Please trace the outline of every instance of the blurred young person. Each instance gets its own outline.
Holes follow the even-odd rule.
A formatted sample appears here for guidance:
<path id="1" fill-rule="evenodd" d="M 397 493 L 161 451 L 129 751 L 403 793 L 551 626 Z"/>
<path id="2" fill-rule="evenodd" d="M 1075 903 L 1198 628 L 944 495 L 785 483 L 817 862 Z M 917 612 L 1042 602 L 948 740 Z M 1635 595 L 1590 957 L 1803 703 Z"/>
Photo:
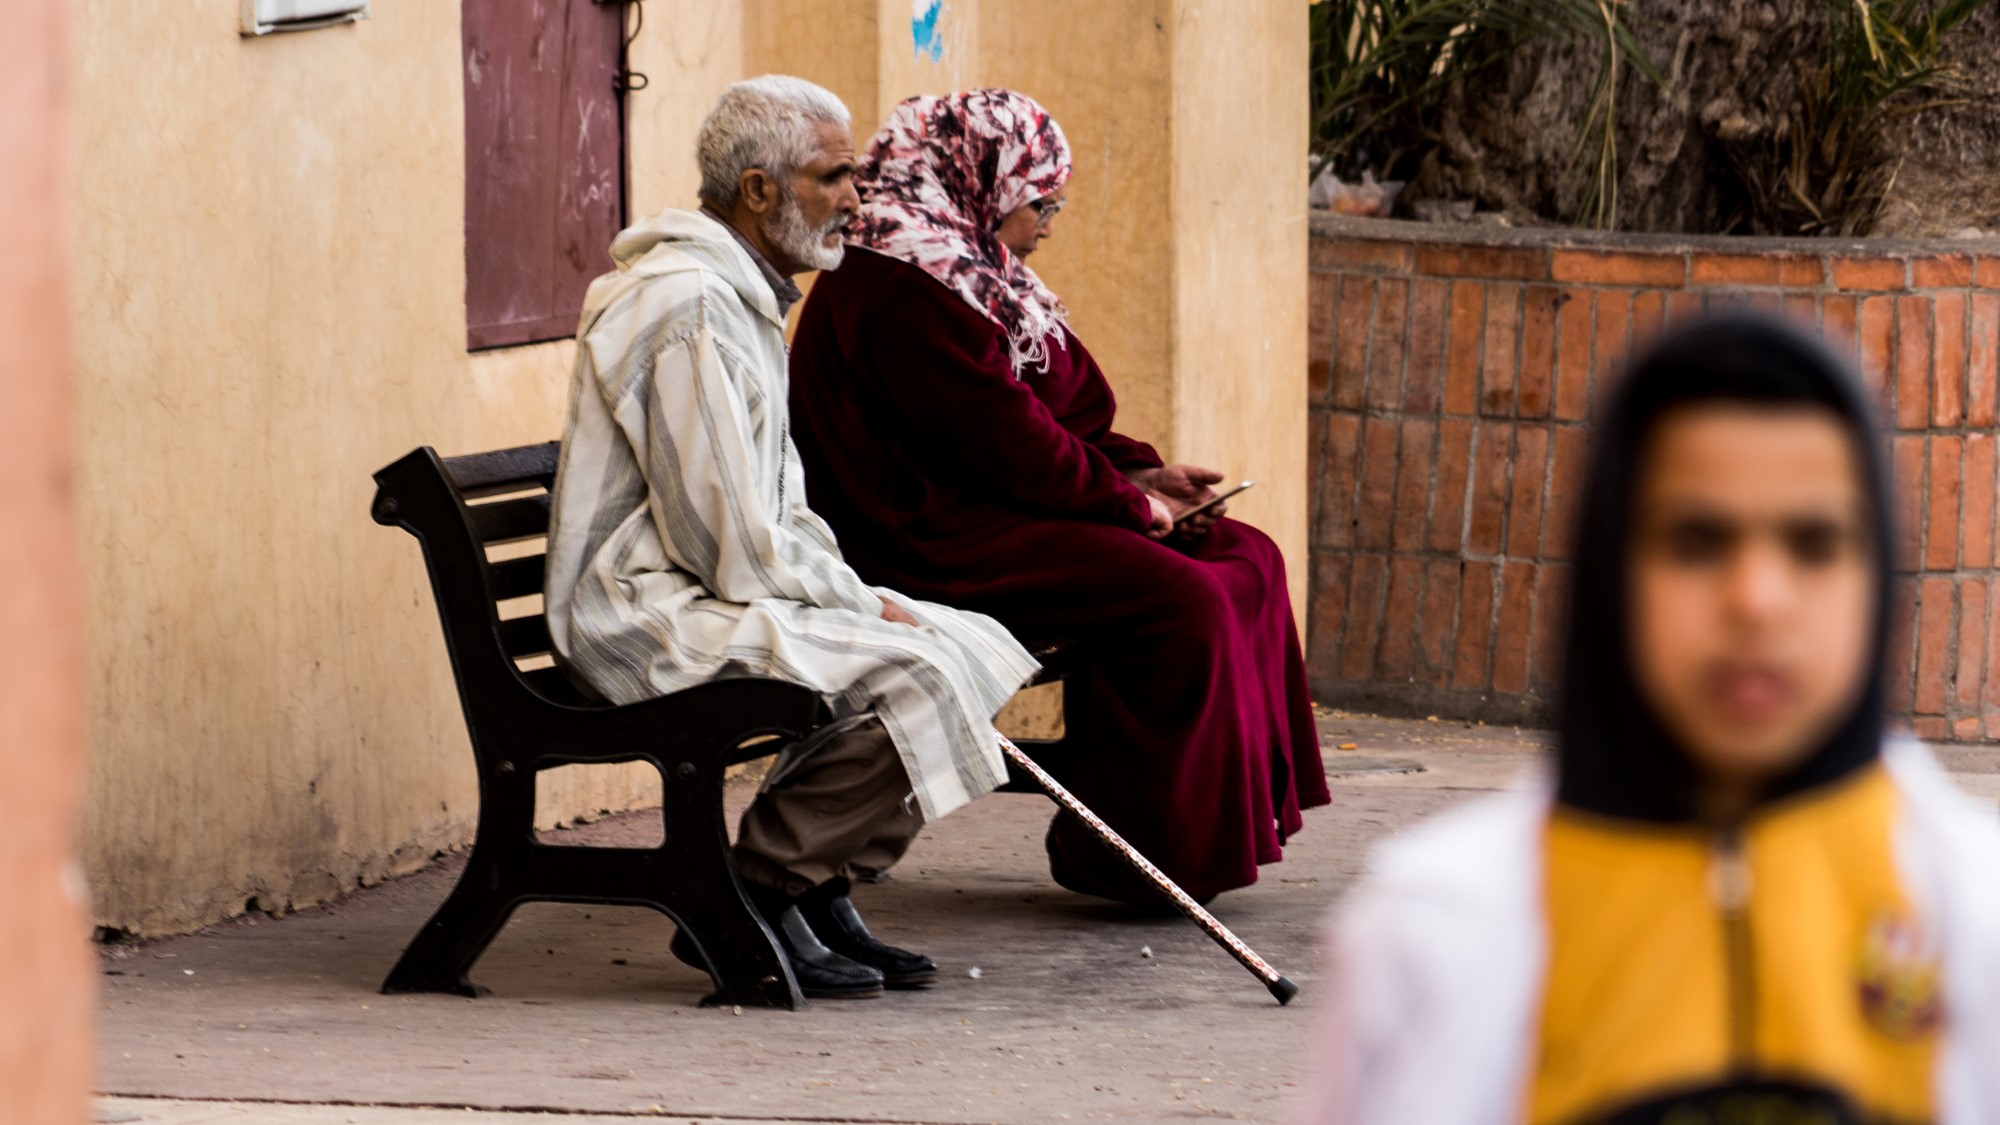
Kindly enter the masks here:
<path id="1" fill-rule="evenodd" d="M 1440 816 L 1382 847 L 1332 929 L 1325 1036 L 1310 1064 L 1321 1072 L 1302 1120 L 1330 1125 L 1754 1122 L 2000 1122 L 2000 830 L 1993 813 L 1958 794 L 1921 744 L 1882 732 L 1891 516 L 1871 415 L 1848 372 L 1816 343 L 1772 321 L 1729 317 L 1680 332 L 1644 356 L 1615 391 L 1599 427 L 1577 547 L 1553 786 L 1498 795 Z"/>
<path id="2" fill-rule="evenodd" d="M 868 145 L 855 172 L 861 203 L 840 268 L 820 274 L 802 310 L 790 360 L 792 415 L 813 508 L 835 529 L 847 558 L 866 580 L 996 619 L 1027 640 L 1082 642 L 1091 659 L 1066 685 L 1084 702 L 1067 707 L 1068 739 L 1085 747 L 1066 782 L 1092 808 L 1198 899 L 1252 883 L 1302 825 L 1301 810 L 1329 801 L 1281 553 L 1267 535 L 1214 509 L 1193 515 L 1223 474 L 1191 465 L 1164 465 L 1152 445 L 1117 432 L 1111 385 L 1026 259 L 1052 234 L 1074 167 L 1061 129 L 1041 105 L 1016 91 L 989 89 L 903 101 Z M 1077 892 L 1145 904 L 1163 901 L 1077 819 L 1060 814 L 1045 838 L 1054 879 Z"/>

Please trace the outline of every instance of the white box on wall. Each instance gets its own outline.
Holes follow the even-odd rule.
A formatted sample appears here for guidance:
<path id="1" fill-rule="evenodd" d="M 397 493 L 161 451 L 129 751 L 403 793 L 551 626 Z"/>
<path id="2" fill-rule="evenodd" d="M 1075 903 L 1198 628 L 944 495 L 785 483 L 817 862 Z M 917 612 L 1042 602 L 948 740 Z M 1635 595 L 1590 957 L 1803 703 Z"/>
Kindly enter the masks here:
<path id="1" fill-rule="evenodd" d="M 242 0 L 240 32 L 245 36 L 257 36 L 277 32 L 309 30 L 357 21 L 369 17 L 369 0 Z"/>

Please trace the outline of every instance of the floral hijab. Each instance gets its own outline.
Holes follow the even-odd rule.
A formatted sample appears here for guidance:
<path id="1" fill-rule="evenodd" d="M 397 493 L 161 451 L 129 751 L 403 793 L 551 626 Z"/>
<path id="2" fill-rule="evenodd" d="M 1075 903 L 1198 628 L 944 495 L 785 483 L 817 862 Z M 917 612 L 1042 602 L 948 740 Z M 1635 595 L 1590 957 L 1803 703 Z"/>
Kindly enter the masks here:
<path id="1" fill-rule="evenodd" d="M 1061 301 L 995 235 L 1002 220 L 1017 209 L 1060 188 L 1072 173 L 1071 153 L 1060 127 L 1034 99 L 1006 89 L 981 89 L 945 96 L 920 96 L 903 101 L 868 144 L 855 176 L 862 207 L 848 231 L 847 243 L 914 264 L 957 293 L 1005 332 L 1016 377 L 1030 368 L 1047 370 L 1051 337 L 1059 346 L 1066 313 Z"/>

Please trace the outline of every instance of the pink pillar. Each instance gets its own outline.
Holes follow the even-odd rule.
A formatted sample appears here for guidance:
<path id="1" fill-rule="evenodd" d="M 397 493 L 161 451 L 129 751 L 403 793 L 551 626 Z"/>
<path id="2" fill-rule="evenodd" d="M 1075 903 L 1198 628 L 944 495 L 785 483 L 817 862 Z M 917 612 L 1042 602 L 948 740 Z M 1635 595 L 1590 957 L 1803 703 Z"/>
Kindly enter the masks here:
<path id="1" fill-rule="evenodd" d="M 74 855 L 85 744 L 82 650 L 74 487 L 73 389 L 68 341 L 69 223 L 70 180 L 63 0 L 3 0 L 0 4 L 0 1122 L 40 1125 L 82 1125 L 89 1117 L 95 972 L 88 945 L 84 892 Z"/>

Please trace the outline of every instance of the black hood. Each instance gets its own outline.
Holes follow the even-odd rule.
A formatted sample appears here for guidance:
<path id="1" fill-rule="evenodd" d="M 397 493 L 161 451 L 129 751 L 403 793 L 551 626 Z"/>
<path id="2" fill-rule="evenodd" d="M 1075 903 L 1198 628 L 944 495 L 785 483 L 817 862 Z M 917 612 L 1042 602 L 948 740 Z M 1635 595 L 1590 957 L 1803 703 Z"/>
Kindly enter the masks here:
<path id="1" fill-rule="evenodd" d="M 1633 678 L 1626 583 L 1638 467 L 1660 419 L 1675 408 L 1714 400 L 1760 406 L 1825 408 L 1849 431 L 1873 512 L 1877 580 L 1870 669 L 1852 710 L 1814 754 L 1764 790 L 1760 802 L 1776 801 L 1837 780 L 1875 761 L 1881 744 L 1884 646 L 1890 600 L 1891 510 L 1873 412 L 1850 366 L 1802 332 L 1774 320 L 1742 314 L 1707 320 L 1675 332 L 1639 357 L 1614 388 L 1596 426 L 1575 554 L 1558 720 L 1558 800 L 1565 806 L 1616 818 L 1666 824 L 1694 822 L 1694 767 L 1644 701 Z"/>

